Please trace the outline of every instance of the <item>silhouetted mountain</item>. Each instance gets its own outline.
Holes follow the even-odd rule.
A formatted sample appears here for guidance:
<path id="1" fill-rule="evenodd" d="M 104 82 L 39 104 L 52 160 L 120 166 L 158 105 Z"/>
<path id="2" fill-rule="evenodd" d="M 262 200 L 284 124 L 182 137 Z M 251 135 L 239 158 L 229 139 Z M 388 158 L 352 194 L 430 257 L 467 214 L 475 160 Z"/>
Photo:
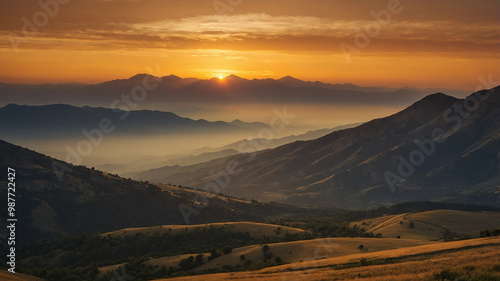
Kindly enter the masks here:
<path id="1" fill-rule="evenodd" d="M 136 111 L 123 111 L 119 109 L 97 108 L 87 106 L 77 107 L 63 104 L 40 106 L 33 106 L 10 104 L 0 109 L 0 138 L 8 139 L 13 138 L 36 137 L 47 138 L 81 136 L 83 129 L 88 131 L 98 128 L 103 120 L 110 120 L 115 128 L 113 135 L 135 135 L 189 133 L 200 133 L 204 132 L 219 133 L 253 131 L 267 126 L 258 122 L 251 123 L 239 122 L 228 123 L 220 121 L 216 122 L 211 122 L 204 120 L 195 120 L 184 118 L 169 112 L 144 110 Z"/>
<path id="2" fill-rule="evenodd" d="M 331 84 L 319 82 L 307 82 L 288 76 L 277 80 L 271 79 L 256 79 L 250 80 L 231 75 L 222 79 L 214 78 L 206 80 L 193 78 L 181 78 L 174 75 L 159 77 L 150 76 L 146 74 L 139 74 L 127 79 L 119 79 L 91 85 L 79 84 L 50 84 L 32 85 L 0 83 L 0 105 L 5 105 L 9 103 L 28 104 L 34 105 L 59 103 L 79 105 L 87 105 L 109 107 L 124 95 L 131 95 L 136 87 L 144 87 L 145 91 L 145 97 L 140 104 L 161 104 L 182 102 L 223 103 L 234 103 L 251 102 L 255 103 L 270 102 L 304 103 L 311 104 L 321 103 L 332 104 L 346 103 L 353 104 L 406 105 L 432 93 L 432 89 L 400 88 L 370 87 L 362 87 L 351 84 Z M 461 91 L 454 91 L 461 96 Z"/>
<path id="3" fill-rule="evenodd" d="M 238 163 L 242 169 L 240 173 L 229 177 L 224 193 L 262 200 L 279 200 L 283 202 L 321 206 L 330 206 L 352 208 L 364 208 L 376 205 L 418 200 L 435 200 L 496 205 L 500 204 L 500 101 L 500 87 L 475 93 L 464 100 L 458 99 L 442 94 L 434 94 L 426 97 L 400 112 L 388 117 L 374 120 L 354 128 L 338 131 L 312 141 L 296 142 L 253 154 L 242 154 L 187 167 L 167 167 L 143 172 L 139 178 L 160 182 L 168 181 L 201 188 L 218 173 L 225 170 L 228 163 Z"/>
<path id="4" fill-rule="evenodd" d="M 15 197 L 16 201 L 15 216 L 18 220 L 16 224 L 17 243 L 59 235 L 97 232 L 115 230 L 128 227 L 139 227 L 166 224 L 186 224 L 184 218 L 179 209 L 180 203 L 193 207 L 194 192 L 186 189 L 164 189 L 148 183 L 134 181 L 80 166 L 74 166 L 32 151 L 0 140 L 0 166 L 7 176 L 7 167 L 15 169 Z M 256 219 L 283 212 L 289 208 L 258 204 L 205 194 L 210 202 L 197 214 L 189 217 L 191 223 L 199 223 Z M 1 177 L 0 184 L 6 188 L 0 189 L 0 196 L 7 199 L 7 177 Z M 7 210 L 1 214 L 0 225 L 5 228 Z"/>

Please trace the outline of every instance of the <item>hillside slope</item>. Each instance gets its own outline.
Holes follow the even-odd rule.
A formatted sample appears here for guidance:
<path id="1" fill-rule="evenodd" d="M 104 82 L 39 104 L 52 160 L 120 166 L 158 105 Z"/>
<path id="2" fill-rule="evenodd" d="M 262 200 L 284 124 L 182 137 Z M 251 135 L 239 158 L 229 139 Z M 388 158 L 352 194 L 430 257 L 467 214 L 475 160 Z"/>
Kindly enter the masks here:
<path id="1" fill-rule="evenodd" d="M 251 237 L 274 236 L 283 236 L 288 233 L 288 234 L 303 233 L 305 230 L 295 228 L 262 223 L 250 222 L 226 222 L 224 223 L 215 223 L 195 225 L 167 225 L 139 228 L 129 228 L 118 230 L 111 232 L 103 233 L 102 236 L 106 236 L 109 235 L 114 236 L 135 235 L 139 233 L 145 235 L 161 235 L 164 233 L 176 234 L 185 231 L 190 231 L 199 228 L 221 227 L 222 226 L 231 228 L 234 231 L 248 233 Z"/>
<path id="2" fill-rule="evenodd" d="M 446 270 L 456 272 L 458 276 L 483 276 L 481 280 L 498 280 L 500 273 L 498 269 L 500 262 L 500 238 L 484 238 L 478 239 L 425 245 L 368 253 L 363 253 L 317 260 L 315 254 L 300 262 L 267 268 L 261 270 L 230 273 L 211 274 L 164 279 L 157 279 L 164 281 L 170 280 L 179 281 L 199 280 L 206 281 L 240 280 L 244 281 L 257 280 L 269 281 L 300 280 L 320 281 L 325 280 L 379 280 L 396 281 L 431 280 L 435 274 Z"/>
<path id="3" fill-rule="evenodd" d="M 463 101 L 443 94 L 430 95 L 400 112 L 388 117 L 374 120 L 354 128 L 338 131 L 312 141 L 296 142 L 276 148 L 251 154 L 242 154 L 185 167 L 166 167 L 143 172 L 137 178 L 158 182 L 173 182 L 187 186 L 200 187 L 214 179 L 206 175 L 223 171 L 228 163 L 238 163 L 242 169 L 241 174 L 232 176 L 223 193 L 262 200 L 275 200 L 289 203 L 348 208 L 364 208 L 376 205 L 418 200 L 440 200 L 492 205 L 500 205 L 500 121 L 500 87 L 475 93 Z"/>
<path id="4" fill-rule="evenodd" d="M 443 233 L 448 232 L 457 236 L 462 236 L 477 237 L 482 230 L 500 228 L 500 213 L 486 212 L 468 212 L 448 210 L 431 211 L 385 216 L 353 223 L 350 225 L 356 225 L 361 228 L 365 228 L 368 232 L 381 233 L 383 237 L 394 237 L 399 236 L 402 238 L 428 240 L 439 240 L 443 238 Z"/>
<path id="5" fill-rule="evenodd" d="M 75 234 L 116 230 L 128 227 L 140 227 L 167 224 L 185 224 L 186 222 L 179 208 L 180 204 L 185 204 L 194 208 L 193 198 L 197 195 L 196 191 L 164 186 L 158 186 L 143 182 L 139 182 L 79 166 L 74 166 L 32 151 L 0 140 L 0 168 L 6 172 L 8 167 L 15 169 L 16 199 L 18 202 L 15 214 L 19 221 L 17 228 L 18 240 L 23 241 L 38 240 L 47 237 L 66 234 Z M 197 215 L 190 216 L 190 223 L 201 223 L 258 219 L 264 216 L 285 212 L 286 208 L 248 202 L 201 192 L 209 201 Z M 7 199 L 7 188 L 0 189 L 0 196 Z M 7 212 L 1 212 L 2 225 L 5 221 Z M 1 177 L 0 185 L 7 186 L 6 178 Z"/>

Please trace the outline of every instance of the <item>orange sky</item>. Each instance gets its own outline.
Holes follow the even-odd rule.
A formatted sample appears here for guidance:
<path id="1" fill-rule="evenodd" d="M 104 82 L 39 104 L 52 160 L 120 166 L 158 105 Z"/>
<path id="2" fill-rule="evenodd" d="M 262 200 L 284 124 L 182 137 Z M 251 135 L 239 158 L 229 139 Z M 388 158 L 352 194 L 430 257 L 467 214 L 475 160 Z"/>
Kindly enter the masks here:
<path id="1" fill-rule="evenodd" d="M 478 83 L 478 77 L 492 75 L 497 82 L 500 75 L 500 19 L 500 1 L 490 0 L 471 1 L 459 0 L 427 1 L 367 0 L 351 1 L 329 0 L 273 0 L 192 0 L 174 1 L 150 0 L 41 0 L 50 4 L 46 11 L 34 1 L 22 0 L 3 1 L 0 20 L 0 81 L 22 83 L 66 82 L 74 81 L 92 83 L 127 77 L 146 72 L 159 75 L 175 74 L 179 76 L 204 78 L 232 74 L 247 78 L 277 78 L 289 75 L 305 80 L 366 85 L 462 88 L 466 90 L 474 90 Z M 350 48 L 355 52 L 347 57 L 341 46 Z M 159 73 L 148 71 L 152 69 L 160 69 Z M 376 15 L 384 15 L 377 22 Z M 28 27 L 36 27 L 35 33 Z M 12 46 L 17 44 L 17 53 Z"/>

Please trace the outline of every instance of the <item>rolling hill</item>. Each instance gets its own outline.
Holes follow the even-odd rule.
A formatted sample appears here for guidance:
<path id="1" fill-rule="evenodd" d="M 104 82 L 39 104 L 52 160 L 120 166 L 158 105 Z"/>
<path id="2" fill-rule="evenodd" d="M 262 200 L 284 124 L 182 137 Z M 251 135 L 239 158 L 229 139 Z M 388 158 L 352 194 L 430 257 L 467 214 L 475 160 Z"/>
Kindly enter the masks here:
<path id="1" fill-rule="evenodd" d="M 303 233 L 304 230 L 296 228 L 253 222 L 227 222 L 223 223 L 215 223 L 195 225 L 166 225 L 141 228 L 130 228 L 118 230 L 101 234 L 103 236 L 120 236 L 141 234 L 144 235 L 161 235 L 164 233 L 176 234 L 185 231 L 190 231 L 194 229 L 200 229 L 214 227 L 229 227 L 232 231 L 248 233 L 251 237 L 274 236 L 280 237 L 288 233 L 288 234 Z"/>
<path id="2" fill-rule="evenodd" d="M 83 130 L 91 131 L 99 126 L 103 120 L 109 120 L 115 128 L 112 133 L 117 136 L 173 134 L 186 133 L 192 134 L 209 132 L 213 133 L 250 132 L 266 127 L 268 125 L 257 122 L 251 123 L 241 122 L 210 122 L 202 119 L 196 120 L 181 117 L 171 112 L 167 112 L 146 110 L 124 111 L 120 109 L 83 106 L 79 107 L 65 104 L 59 104 L 36 106 L 9 104 L 0 109 L 0 139 L 20 139 L 28 137 L 35 139 L 53 139 L 58 138 L 81 137 Z M 15 114 L 16 118 L 9 118 Z"/>
<path id="3" fill-rule="evenodd" d="M 351 208 L 365 208 L 377 205 L 419 200 L 429 200 L 496 205 L 500 204 L 500 161 L 500 86 L 491 90 L 476 92 L 464 100 L 438 93 L 426 97 L 400 112 L 389 117 L 373 120 L 351 129 L 341 130 L 311 141 L 296 142 L 260 152 L 236 155 L 186 167 L 165 167 L 141 172 L 136 178 L 157 182 L 170 182 L 200 188 L 209 182 L 217 180 L 212 175 L 224 171 L 227 163 L 237 163 L 243 172 L 231 176 L 224 188 L 224 193 L 243 197 L 317 206 Z"/>
<path id="4" fill-rule="evenodd" d="M 496 212 L 468 212 L 449 210 L 437 210 L 435 211 L 419 212 L 385 216 L 353 223 L 350 225 L 356 225 L 361 228 L 365 228 L 368 232 L 381 233 L 383 237 L 394 237 L 399 236 L 402 238 L 426 240 L 434 241 L 443 239 L 443 232 L 448 232 L 457 236 L 478 237 L 480 230 L 500 228 L 500 213 Z M 410 228 L 410 223 L 414 226 Z"/>
<path id="5" fill-rule="evenodd" d="M 21 201 L 16 210 L 16 215 L 21 222 L 18 227 L 18 239 L 24 242 L 68 234 L 92 233 L 122 229 L 128 227 L 141 227 L 168 224 L 186 224 L 185 219 L 178 207 L 184 204 L 194 207 L 193 199 L 202 195 L 210 200 L 198 214 L 190 217 L 190 223 L 202 223 L 256 219 L 300 210 L 296 208 L 276 205 L 257 204 L 224 196 L 169 186 L 158 186 L 143 182 L 135 181 L 81 166 L 75 166 L 46 156 L 24 148 L 0 140 L 0 167 L 6 171 L 8 166 L 16 170 L 16 198 Z M 6 197 L 7 189 L 0 189 L 0 195 Z M 7 186 L 6 178 L 1 178 L 0 184 Z M 5 222 L 6 212 L 1 214 L 2 222 Z"/>
<path id="6" fill-rule="evenodd" d="M 500 253 L 500 238 L 483 238 L 477 239 L 407 247 L 399 249 L 385 250 L 374 252 L 353 254 L 337 257 L 329 257 L 325 259 L 316 259 L 317 255 L 310 255 L 301 262 L 271 267 L 255 271 L 249 271 L 201 275 L 164 279 L 157 279 L 157 281 L 173 280 L 177 281 L 200 280 L 208 281 L 217 280 L 260 280 L 269 281 L 292 280 L 301 280 L 305 278 L 312 281 L 329 280 L 380 280 L 395 281 L 403 280 L 407 281 L 416 280 L 443 280 L 450 278 L 472 276 L 484 279 L 473 279 L 477 280 L 498 280 L 500 274 L 498 257 Z M 443 278 L 433 277 L 439 274 L 443 274 Z"/>
<path id="7" fill-rule="evenodd" d="M 44 279 L 36 277 L 18 273 L 11 273 L 7 271 L 1 270 L 0 271 L 0 280 L 7 281 L 43 281 Z"/>

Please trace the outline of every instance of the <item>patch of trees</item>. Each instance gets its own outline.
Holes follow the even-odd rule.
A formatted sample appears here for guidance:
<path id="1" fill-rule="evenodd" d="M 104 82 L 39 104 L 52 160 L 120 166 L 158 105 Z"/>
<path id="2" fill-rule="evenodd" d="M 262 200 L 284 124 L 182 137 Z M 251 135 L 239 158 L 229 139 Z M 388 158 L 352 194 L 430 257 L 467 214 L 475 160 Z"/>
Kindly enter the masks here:
<path id="1" fill-rule="evenodd" d="M 66 236 L 44 241 L 25 244 L 18 248 L 19 255 L 28 258 L 19 268 L 19 272 L 46 278 L 45 276 L 53 270 L 60 268 L 52 274 L 61 278 L 52 280 L 66 280 L 64 276 L 77 275 L 80 279 L 74 280 L 97 280 L 92 276 L 82 273 L 80 269 L 90 267 L 94 269 L 101 266 L 123 263 L 129 263 L 129 268 L 139 270 L 137 263 L 137 258 L 142 259 L 187 254 L 194 254 L 206 252 L 210 253 L 209 259 L 213 259 L 223 254 L 232 253 L 232 248 L 264 243 L 273 243 L 302 240 L 313 238 L 308 234 L 286 234 L 281 237 L 265 236 L 256 238 L 251 236 L 248 232 L 237 232 L 229 227 L 216 227 L 212 226 L 173 234 L 167 232 L 162 234 L 150 235 L 137 234 L 128 236 L 110 236 L 90 235 Z M 181 266 L 184 271 L 201 262 L 196 256 L 192 260 L 185 260 Z M 161 274 L 175 274 L 175 270 L 164 269 Z M 40 270 L 42 267 L 45 271 Z"/>
<path id="2" fill-rule="evenodd" d="M 487 229 L 485 230 L 480 231 L 479 235 L 483 238 L 483 237 L 500 236 L 500 229 L 494 229 L 490 231 L 490 230 Z"/>

